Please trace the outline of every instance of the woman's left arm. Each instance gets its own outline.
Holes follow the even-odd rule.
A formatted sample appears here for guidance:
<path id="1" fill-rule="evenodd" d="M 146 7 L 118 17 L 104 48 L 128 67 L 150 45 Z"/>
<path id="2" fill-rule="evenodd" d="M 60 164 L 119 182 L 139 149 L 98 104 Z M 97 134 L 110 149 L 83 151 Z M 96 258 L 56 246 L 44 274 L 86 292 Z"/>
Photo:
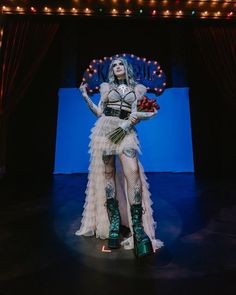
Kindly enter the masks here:
<path id="1" fill-rule="evenodd" d="M 131 109 L 131 113 L 130 117 L 131 119 L 134 118 L 139 121 L 140 120 L 148 119 L 156 115 L 157 113 L 157 111 L 155 110 L 152 112 L 148 112 L 138 111 L 137 108 L 138 101 L 140 101 L 143 97 L 147 90 L 145 86 L 141 84 L 137 84 L 134 89 L 136 97 L 136 99 L 133 103 Z"/>

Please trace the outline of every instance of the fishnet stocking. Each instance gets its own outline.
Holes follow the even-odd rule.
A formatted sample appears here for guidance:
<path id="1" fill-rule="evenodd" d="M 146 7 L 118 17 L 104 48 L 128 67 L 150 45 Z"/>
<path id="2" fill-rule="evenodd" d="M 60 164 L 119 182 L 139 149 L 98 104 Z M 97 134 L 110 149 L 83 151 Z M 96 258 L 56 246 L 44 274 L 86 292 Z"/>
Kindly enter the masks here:
<path id="1" fill-rule="evenodd" d="M 120 157 L 124 173 L 127 183 L 128 197 L 130 205 L 137 204 L 141 204 L 142 200 L 142 189 L 138 163 L 135 153 L 136 152 L 132 149 L 128 149 L 130 150 L 124 150 Z"/>
<path id="2" fill-rule="evenodd" d="M 109 199 L 114 198 L 116 197 L 115 178 L 115 159 L 113 155 L 103 155 L 103 160 L 105 167 L 105 188 L 106 198 Z"/>

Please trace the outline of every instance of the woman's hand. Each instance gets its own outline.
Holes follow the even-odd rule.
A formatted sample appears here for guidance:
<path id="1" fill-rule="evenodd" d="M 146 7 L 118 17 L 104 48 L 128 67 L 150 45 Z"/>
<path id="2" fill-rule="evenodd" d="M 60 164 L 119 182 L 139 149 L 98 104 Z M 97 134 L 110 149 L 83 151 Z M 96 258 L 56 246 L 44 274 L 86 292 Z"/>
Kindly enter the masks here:
<path id="1" fill-rule="evenodd" d="M 87 84 L 83 82 L 82 82 L 79 88 L 83 97 L 87 97 L 88 96 L 86 87 L 89 85 Z"/>
<path id="2" fill-rule="evenodd" d="M 129 118 L 132 124 L 133 125 L 134 125 L 140 122 L 140 121 L 137 117 L 136 115 L 135 117 L 135 115 L 131 113 Z"/>

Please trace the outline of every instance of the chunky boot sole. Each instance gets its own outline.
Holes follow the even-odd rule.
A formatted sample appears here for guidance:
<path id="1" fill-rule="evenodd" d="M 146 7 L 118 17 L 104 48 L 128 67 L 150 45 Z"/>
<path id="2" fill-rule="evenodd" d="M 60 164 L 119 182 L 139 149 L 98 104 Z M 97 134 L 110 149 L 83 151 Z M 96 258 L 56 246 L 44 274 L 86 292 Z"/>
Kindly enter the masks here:
<path id="1" fill-rule="evenodd" d="M 121 248 L 120 247 L 120 243 L 118 237 L 117 239 L 115 238 L 109 238 L 108 241 L 108 248 L 113 249 Z"/>
<path id="2" fill-rule="evenodd" d="M 135 242 L 134 248 L 135 254 L 138 258 L 140 258 L 154 253 L 152 246 L 151 241 L 142 241 L 140 242 Z"/>

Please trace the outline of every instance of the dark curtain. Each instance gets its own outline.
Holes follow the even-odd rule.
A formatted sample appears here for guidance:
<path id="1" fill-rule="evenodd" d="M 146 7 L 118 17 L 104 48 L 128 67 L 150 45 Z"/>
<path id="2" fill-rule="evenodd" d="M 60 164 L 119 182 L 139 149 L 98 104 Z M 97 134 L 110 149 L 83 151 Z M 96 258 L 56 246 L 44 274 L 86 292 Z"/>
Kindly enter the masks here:
<path id="1" fill-rule="evenodd" d="M 236 27 L 225 24 L 205 25 L 198 24 L 193 26 L 192 35 L 193 39 L 192 50 L 191 61 L 190 65 L 192 74 L 191 77 L 194 80 L 190 88 L 192 108 L 192 120 L 195 121 L 193 128 L 193 138 L 195 149 L 196 166 L 200 175 L 209 170 L 206 174 L 225 175 L 235 175 L 236 155 L 235 151 L 236 149 Z"/>
<path id="2" fill-rule="evenodd" d="M 214 81 L 217 88 L 222 97 L 231 105 L 235 106 L 236 98 L 236 85 L 235 81 L 236 73 L 236 27 L 220 26 L 210 26 L 208 27 L 198 27 L 194 29 L 194 33 L 199 51 L 209 74 Z"/>
<path id="3" fill-rule="evenodd" d="M 29 20 L 21 20 L 13 21 L 11 20 L 4 25 L 3 34 L 2 63 L 0 75 L 1 79 L 0 84 L 0 171 L 4 171 L 6 163 L 6 158 L 7 126 L 9 116 L 14 110 L 17 105 L 30 85 L 46 54 L 53 40 L 58 29 L 59 25 L 54 23 L 40 22 Z"/>

